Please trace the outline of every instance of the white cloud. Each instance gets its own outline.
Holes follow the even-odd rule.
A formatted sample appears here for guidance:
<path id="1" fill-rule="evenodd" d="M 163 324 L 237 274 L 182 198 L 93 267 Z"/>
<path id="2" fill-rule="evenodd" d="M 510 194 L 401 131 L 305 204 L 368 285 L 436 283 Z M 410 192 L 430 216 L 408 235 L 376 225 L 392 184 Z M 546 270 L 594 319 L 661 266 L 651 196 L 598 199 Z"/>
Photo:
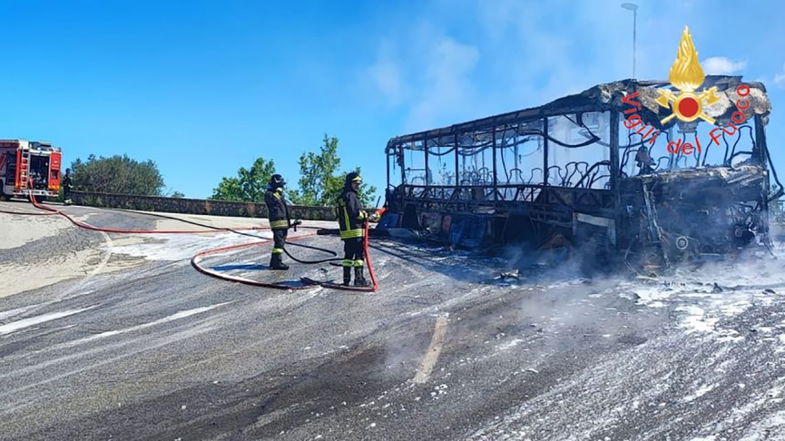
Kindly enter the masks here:
<path id="1" fill-rule="evenodd" d="M 420 95 L 413 104 L 409 120 L 409 124 L 414 128 L 421 129 L 428 128 L 433 124 L 441 121 L 443 115 L 449 115 L 461 106 L 468 106 L 472 88 L 471 82 L 468 77 L 476 65 L 479 57 L 479 50 L 474 46 L 462 44 L 449 37 L 442 36 L 430 44 L 426 51 L 427 62 L 424 72 L 425 76 L 423 85 Z"/>
<path id="2" fill-rule="evenodd" d="M 737 73 L 746 68 L 747 62 L 745 61 L 734 61 L 724 57 L 711 57 L 706 59 L 701 63 L 706 74 L 719 75 L 729 75 Z"/>
<path id="3" fill-rule="evenodd" d="M 784 87 L 785 89 L 785 64 L 783 67 L 783 71 L 780 73 L 776 74 L 773 81 L 777 86 Z"/>
<path id="4" fill-rule="evenodd" d="M 370 75 L 379 91 L 394 104 L 400 103 L 403 95 L 403 91 L 400 68 L 394 61 L 388 58 L 379 58 L 374 65 L 370 67 L 369 71 Z"/>
<path id="5" fill-rule="evenodd" d="M 632 15 L 614 0 L 583 2 L 562 1 L 552 6 L 534 7 L 518 0 L 463 0 L 463 12 L 448 19 L 438 12 L 453 2 L 446 0 L 431 0 L 434 14 L 430 19 L 390 25 L 395 31 L 383 36 L 374 61 L 363 70 L 379 97 L 401 109 L 405 114 L 403 131 L 414 131 L 438 127 L 513 110 L 541 105 L 566 94 L 579 92 L 596 84 L 630 77 L 632 69 Z M 654 16 L 638 23 L 638 36 L 666 32 L 672 41 L 668 45 L 657 39 L 638 38 L 636 76 L 641 79 L 664 79 L 675 55 L 683 25 L 664 17 Z M 726 60 L 731 69 L 742 69 L 746 63 L 717 58 L 706 60 L 713 74 L 716 60 Z M 671 6 L 680 5 L 683 0 L 667 0 Z M 450 25 L 457 20 L 462 28 Z"/>
<path id="6" fill-rule="evenodd" d="M 479 60 L 479 51 L 477 47 L 463 43 L 446 34 L 431 23 L 423 21 L 412 26 L 409 32 L 394 39 L 387 39 L 382 42 L 377 50 L 376 61 L 364 71 L 374 88 L 389 105 L 399 105 L 405 108 L 407 113 L 405 130 L 421 130 L 452 122 L 452 118 L 461 118 L 461 111 L 471 107 L 474 87 L 470 78 Z"/>

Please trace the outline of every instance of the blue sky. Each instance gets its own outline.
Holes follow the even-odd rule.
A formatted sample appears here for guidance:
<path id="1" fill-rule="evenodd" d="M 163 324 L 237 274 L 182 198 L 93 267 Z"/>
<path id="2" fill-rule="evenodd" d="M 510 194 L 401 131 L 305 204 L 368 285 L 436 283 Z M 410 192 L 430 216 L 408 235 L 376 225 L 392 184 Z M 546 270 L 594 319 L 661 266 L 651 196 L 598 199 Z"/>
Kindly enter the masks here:
<path id="1" fill-rule="evenodd" d="M 339 138 L 343 169 L 361 166 L 365 180 L 382 189 L 385 183 L 384 146 L 393 136 L 533 106 L 594 85 L 631 76 L 632 13 L 619 7 L 620 1 L 557 1 L 469 0 L 322 2 L 222 1 L 162 2 L 142 1 L 0 1 L 4 29 L 0 47 L 5 66 L 0 73 L 0 137 L 50 141 L 63 148 L 65 163 L 90 155 L 126 154 L 140 160 L 153 159 L 163 174 L 168 191 L 177 190 L 195 198 L 208 197 L 222 176 L 231 176 L 260 156 L 274 160 L 277 168 L 293 184 L 298 178 L 297 158 L 305 151 L 316 151 L 325 133 Z M 706 73 L 740 74 L 767 84 L 773 109 L 767 137 L 773 158 L 785 174 L 785 155 L 778 144 L 785 136 L 785 51 L 785 2 L 759 1 L 755 7 L 732 1 L 638 1 L 638 78 L 666 79 L 684 24 L 689 26 Z"/>

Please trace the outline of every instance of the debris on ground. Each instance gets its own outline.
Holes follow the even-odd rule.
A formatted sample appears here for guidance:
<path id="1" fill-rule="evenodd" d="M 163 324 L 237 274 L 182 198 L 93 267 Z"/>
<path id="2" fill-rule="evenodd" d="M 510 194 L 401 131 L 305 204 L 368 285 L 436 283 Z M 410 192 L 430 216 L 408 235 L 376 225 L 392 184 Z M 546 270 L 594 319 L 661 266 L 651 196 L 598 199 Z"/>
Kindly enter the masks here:
<path id="1" fill-rule="evenodd" d="M 511 271 L 501 272 L 496 278 L 497 280 L 508 281 L 515 281 L 519 280 L 522 276 L 519 271 L 520 270 L 516 269 Z"/>

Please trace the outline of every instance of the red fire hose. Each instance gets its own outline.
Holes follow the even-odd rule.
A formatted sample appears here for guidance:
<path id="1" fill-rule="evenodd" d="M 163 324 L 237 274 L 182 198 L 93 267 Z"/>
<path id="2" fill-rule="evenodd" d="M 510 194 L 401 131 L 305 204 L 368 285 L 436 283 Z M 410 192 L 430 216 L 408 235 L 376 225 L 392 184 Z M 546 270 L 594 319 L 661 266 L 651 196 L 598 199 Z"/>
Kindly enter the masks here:
<path id="1" fill-rule="evenodd" d="M 270 243 L 273 239 L 263 239 L 259 241 L 204 250 L 199 252 L 191 258 L 191 264 L 196 270 L 206 275 L 229 281 L 251 285 L 276 289 L 298 290 L 310 288 L 317 285 L 329 288 L 352 291 L 376 291 L 379 287 L 371 263 L 368 242 L 368 223 L 366 222 L 363 243 L 366 258 L 372 283 L 371 287 L 353 287 L 334 284 L 330 282 L 321 282 L 306 278 L 301 278 L 300 284 L 294 284 L 290 282 L 268 283 L 240 277 L 225 275 L 201 266 L 199 262 L 203 257 L 212 254 Z M 61 215 L 77 227 L 93 231 L 122 234 L 192 234 L 213 233 L 217 231 L 223 231 L 246 235 L 249 235 L 238 230 L 269 230 L 268 228 L 252 227 L 232 228 L 210 227 L 206 230 L 130 230 L 98 227 L 75 219 L 61 210 L 46 206 L 37 202 L 30 191 L 29 195 L 31 204 L 40 210 L 44 210 L 53 215 Z M 292 241 L 315 235 L 317 233 L 309 233 L 288 239 Z M 11 214 L 26 215 L 39 215 L 43 213 L 7 212 Z"/>
<path id="2" fill-rule="evenodd" d="M 376 292 L 375 291 L 379 288 L 373 267 L 369 251 L 369 224 L 366 220 L 364 228 L 365 228 L 364 234 L 363 244 L 365 257 L 368 267 L 369 275 L 371 279 L 372 283 L 372 291 Z"/>
<path id="3" fill-rule="evenodd" d="M 89 230 L 102 232 L 128 234 L 194 234 L 213 233 L 216 231 L 231 231 L 232 229 L 228 228 L 212 227 L 206 230 L 134 230 L 118 229 L 99 227 L 83 222 L 77 220 L 68 214 L 60 210 L 46 206 L 37 202 L 31 195 L 30 201 L 36 208 L 60 215 L 64 217 L 78 227 Z M 253 227 L 244 227 L 240 228 L 236 228 L 236 230 L 260 230 L 265 228 Z M 23 213 L 14 213 L 18 215 Z"/>
<path id="4" fill-rule="evenodd" d="M 273 239 L 269 239 L 257 242 L 253 242 L 210 249 L 200 251 L 192 257 L 191 262 L 192 266 L 198 271 L 206 275 L 225 280 L 249 285 L 279 289 L 299 290 L 313 287 L 316 283 L 302 282 L 302 285 L 294 285 L 286 283 L 268 283 L 240 277 L 223 274 L 204 267 L 198 262 L 205 256 L 232 250 L 242 249 L 261 244 L 269 243 Z M 315 235 L 317 233 L 309 233 L 289 239 L 291 240 L 297 240 L 301 238 Z"/>

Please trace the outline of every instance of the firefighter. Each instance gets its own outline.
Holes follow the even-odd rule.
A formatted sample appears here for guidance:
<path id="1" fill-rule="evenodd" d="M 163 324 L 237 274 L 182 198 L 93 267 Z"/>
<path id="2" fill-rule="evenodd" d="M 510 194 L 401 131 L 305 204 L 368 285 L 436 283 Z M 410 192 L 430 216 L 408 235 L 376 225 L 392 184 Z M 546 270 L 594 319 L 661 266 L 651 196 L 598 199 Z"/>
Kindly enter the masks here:
<path id="1" fill-rule="evenodd" d="M 72 188 L 72 180 L 69 167 L 67 168 L 64 176 L 62 181 L 64 205 L 70 205 L 72 202 L 70 195 Z"/>
<path id="2" fill-rule="evenodd" d="M 289 266 L 282 262 L 282 257 L 284 250 L 284 246 L 288 231 L 291 225 L 288 210 L 284 196 L 283 191 L 285 184 L 283 177 L 279 174 L 274 174 L 269 181 L 265 195 L 265 200 L 268 212 L 269 225 L 273 233 L 273 246 L 269 268 L 276 270 L 288 270 Z"/>
<path id="3" fill-rule="evenodd" d="M 366 287 L 371 285 L 363 276 L 364 258 L 364 249 L 363 245 L 364 231 L 364 223 L 368 221 L 371 216 L 363 210 L 358 196 L 358 192 L 362 182 L 360 175 L 356 172 L 351 172 L 346 176 L 343 190 L 337 202 L 337 213 L 340 237 L 344 242 L 344 258 L 342 262 L 343 272 L 343 285 L 348 286 L 350 282 L 352 268 L 354 268 L 355 277 L 354 286 Z"/>

